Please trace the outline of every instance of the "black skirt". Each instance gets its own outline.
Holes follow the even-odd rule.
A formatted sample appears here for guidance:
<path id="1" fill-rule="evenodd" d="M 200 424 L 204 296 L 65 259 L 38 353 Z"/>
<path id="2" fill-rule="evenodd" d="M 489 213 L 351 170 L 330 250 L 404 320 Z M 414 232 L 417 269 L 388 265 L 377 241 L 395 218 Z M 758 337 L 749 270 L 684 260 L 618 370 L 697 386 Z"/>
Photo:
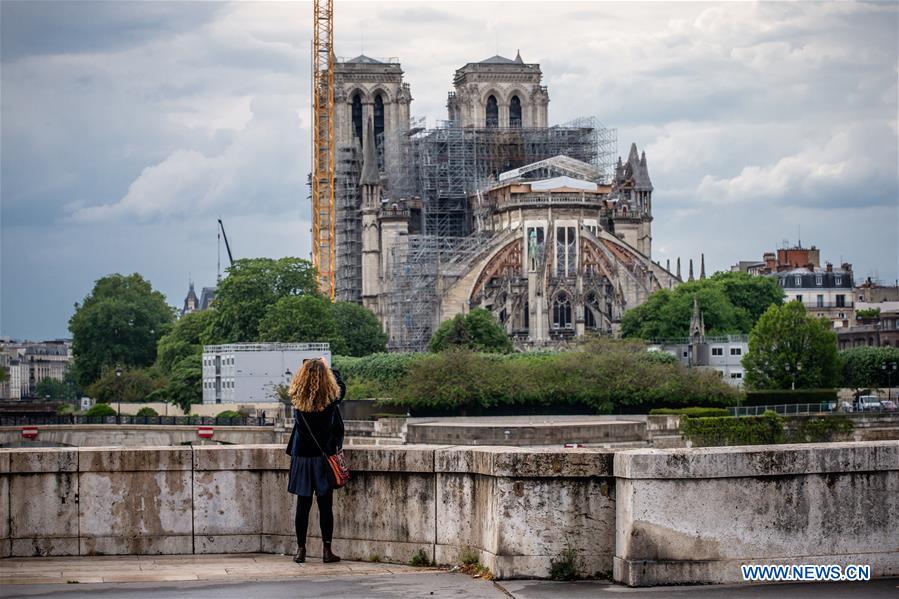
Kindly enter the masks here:
<path id="1" fill-rule="evenodd" d="M 333 488 L 331 480 L 330 466 L 324 456 L 310 457 L 292 456 L 288 485 L 288 491 L 293 494 L 301 496 L 311 496 L 315 494 L 320 496 L 326 494 Z"/>

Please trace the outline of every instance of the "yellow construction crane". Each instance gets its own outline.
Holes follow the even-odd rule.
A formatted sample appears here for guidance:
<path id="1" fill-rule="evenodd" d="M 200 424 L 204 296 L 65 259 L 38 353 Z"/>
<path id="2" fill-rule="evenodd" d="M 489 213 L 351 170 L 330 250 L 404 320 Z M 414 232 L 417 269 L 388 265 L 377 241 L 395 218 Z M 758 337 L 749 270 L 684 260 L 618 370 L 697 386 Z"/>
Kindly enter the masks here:
<path id="1" fill-rule="evenodd" d="M 312 58 L 312 100 L 313 110 L 312 133 L 312 159 L 313 163 L 312 182 L 312 245 L 313 263 L 319 276 L 319 289 L 333 301 L 335 296 L 335 229 L 334 206 L 334 138 L 333 119 L 334 105 L 333 0 L 314 0 L 313 5 L 314 20 Z"/>

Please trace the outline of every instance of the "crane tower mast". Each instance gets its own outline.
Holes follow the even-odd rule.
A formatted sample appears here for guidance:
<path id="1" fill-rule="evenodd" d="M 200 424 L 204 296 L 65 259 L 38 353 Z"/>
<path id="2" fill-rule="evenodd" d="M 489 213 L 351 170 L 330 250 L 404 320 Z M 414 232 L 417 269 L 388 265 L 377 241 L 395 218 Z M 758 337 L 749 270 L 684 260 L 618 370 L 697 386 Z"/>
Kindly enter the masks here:
<path id="1" fill-rule="evenodd" d="M 312 93 L 313 116 L 312 129 L 312 159 L 313 163 L 312 182 L 312 248 L 313 262 L 318 274 L 320 291 L 333 301 L 335 294 L 335 229 L 334 206 L 334 138 L 333 119 L 334 105 L 333 0 L 313 0 Z"/>

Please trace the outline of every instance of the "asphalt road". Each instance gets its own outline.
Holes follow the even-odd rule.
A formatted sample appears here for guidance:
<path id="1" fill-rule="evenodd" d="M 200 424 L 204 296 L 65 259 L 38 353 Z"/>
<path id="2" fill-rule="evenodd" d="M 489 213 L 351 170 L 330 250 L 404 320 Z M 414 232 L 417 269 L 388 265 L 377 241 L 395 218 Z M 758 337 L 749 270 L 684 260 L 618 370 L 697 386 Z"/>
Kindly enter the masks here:
<path id="1" fill-rule="evenodd" d="M 185 598 L 198 599 L 340 598 L 389 599 L 423 598 L 452 599 L 556 599 L 685 599 L 696 597 L 703 599 L 781 598 L 810 599 L 839 599 L 844 597 L 899 598 L 899 579 L 882 579 L 864 583 L 772 584 L 665 587 L 633 589 L 601 582 L 504 581 L 498 584 L 472 578 L 467 575 L 435 572 L 427 574 L 403 574 L 372 576 L 321 578 L 285 581 L 234 583 L 158 583 L 39 585 L 0 585 L 0 597 L 18 597 L 60 599 L 137 599 Z"/>

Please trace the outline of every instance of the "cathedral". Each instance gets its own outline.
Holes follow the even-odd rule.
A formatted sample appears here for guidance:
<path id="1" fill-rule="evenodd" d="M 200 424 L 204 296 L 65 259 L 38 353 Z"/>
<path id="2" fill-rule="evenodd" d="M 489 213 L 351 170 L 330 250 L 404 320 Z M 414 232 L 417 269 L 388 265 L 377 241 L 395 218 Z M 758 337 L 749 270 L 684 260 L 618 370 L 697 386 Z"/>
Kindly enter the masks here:
<path id="1" fill-rule="evenodd" d="M 652 260 L 652 185 L 645 155 L 632 144 L 625 160 L 618 156 L 615 135 L 591 117 L 553 126 L 548 125 L 549 94 L 539 64 L 524 62 L 519 52 L 514 59 L 496 56 L 458 68 L 447 101 L 447 119 L 430 130 L 410 118 L 411 91 L 398 62 L 361 56 L 335 63 L 335 179 L 337 300 L 360 302 L 380 317 L 393 351 L 422 350 L 440 322 L 479 306 L 491 311 L 519 347 L 551 347 L 587 333 L 615 334 L 624 311 L 645 301 L 654 290 L 676 286 L 681 278 Z"/>

